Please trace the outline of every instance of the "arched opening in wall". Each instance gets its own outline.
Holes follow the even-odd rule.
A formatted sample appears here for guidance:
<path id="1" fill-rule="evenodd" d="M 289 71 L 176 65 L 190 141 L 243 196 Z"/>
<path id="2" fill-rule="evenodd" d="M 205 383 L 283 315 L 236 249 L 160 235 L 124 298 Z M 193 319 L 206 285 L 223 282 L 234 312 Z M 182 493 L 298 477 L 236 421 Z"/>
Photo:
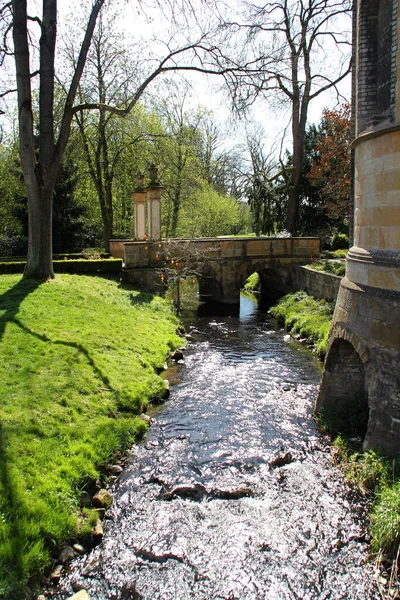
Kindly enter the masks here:
<path id="1" fill-rule="evenodd" d="M 363 440 L 367 432 L 369 415 L 368 396 L 366 391 L 364 366 L 359 355 L 351 343 L 343 339 L 339 338 L 333 342 L 326 360 L 324 372 L 316 407 L 316 411 L 321 415 L 323 421 L 334 434 L 339 433 L 347 437 L 358 437 Z"/>
<path id="2" fill-rule="evenodd" d="M 268 267 L 267 269 L 259 270 L 260 282 L 261 283 L 260 290 L 260 302 L 264 307 L 268 307 L 274 304 L 283 296 L 291 291 L 287 281 L 287 275 L 282 271 Z"/>

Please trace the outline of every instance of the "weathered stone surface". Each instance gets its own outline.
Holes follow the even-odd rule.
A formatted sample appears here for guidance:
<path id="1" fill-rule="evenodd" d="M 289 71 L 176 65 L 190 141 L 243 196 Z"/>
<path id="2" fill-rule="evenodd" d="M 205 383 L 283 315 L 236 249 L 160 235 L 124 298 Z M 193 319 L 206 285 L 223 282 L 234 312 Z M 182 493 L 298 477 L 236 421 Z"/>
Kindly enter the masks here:
<path id="1" fill-rule="evenodd" d="M 86 590 L 82 589 L 69 598 L 68 600 L 91 600 Z"/>
<path id="2" fill-rule="evenodd" d="M 102 539 L 104 534 L 104 530 L 102 521 L 99 518 L 92 532 L 93 540 L 96 544 L 100 543 Z"/>
<path id="3" fill-rule="evenodd" d="M 123 471 L 123 467 L 122 467 L 119 465 L 108 465 L 107 470 L 114 475 L 120 475 Z"/>
<path id="4" fill-rule="evenodd" d="M 76 554 L 75 550 L 70 546 L 67 545 L 62 548 L 58 558 L 60 562 L 60 563 L 64 564 L 75 558 Z"/>
<path id="5" fill-rule="evenodd" d="M 152 421 L 151 417 L 144 413 L 143 412 L 140 416 L 140 418 L 146 422 L 146 423 L 150 424 Z"/>
<path id="6" fill-rule="evenodd" d="M 50 582 L 55 585 L 59 583 L 60 580 L 63 567 L 62 565 L 57 565 L 52 572 L 50 576 Z"/>
<path id="7" fill-rule="evenodd" d="M 108 508 L 111 506 L 113 498 L 112 499 L 112 494 L 105 489 L 100 489 L 93 497 L 92 502 L 93 506 L 99 508 Z"/>
<path id="8" fill-rule="evenodd" d="M 183 359 L 183 352 L 179 349 L 178 349 L 171 353 L 170 358 L 175 361 L 178 361 Z"/>

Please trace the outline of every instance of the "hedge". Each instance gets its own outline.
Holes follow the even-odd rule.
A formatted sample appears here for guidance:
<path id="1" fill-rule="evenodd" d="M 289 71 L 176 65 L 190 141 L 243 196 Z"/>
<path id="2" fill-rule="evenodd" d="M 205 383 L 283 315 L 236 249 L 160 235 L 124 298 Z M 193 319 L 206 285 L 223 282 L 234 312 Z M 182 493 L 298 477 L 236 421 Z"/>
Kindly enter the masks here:
<path id="1" fill-rule="evenodd" d="M 118 258 L 111 258 L 107 259 L 98 259 L 94 260 L 88 259 L 66 260 L 53 260 L 53 264 L 55 272 L 62 273 L 80 273 L 84 274 L 99 273 L 120 273 L 122 266 L 122 259 Z M 0 262 L 0 274 L 22 273 L 25 267 L 26 261 L 17 261 L 13 262 Z"/>

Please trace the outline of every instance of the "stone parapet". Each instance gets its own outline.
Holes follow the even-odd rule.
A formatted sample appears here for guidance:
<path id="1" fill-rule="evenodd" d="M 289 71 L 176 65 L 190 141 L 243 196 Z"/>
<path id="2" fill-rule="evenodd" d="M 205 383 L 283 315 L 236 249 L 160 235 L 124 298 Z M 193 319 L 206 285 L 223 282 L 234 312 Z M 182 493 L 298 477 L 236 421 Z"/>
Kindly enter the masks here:
<path id="1" fill-rule="evenodd" d="M 315 270 L 306 266 L 294 265 L 292 269 L 291 278 L 294 291 L 303 290 L 315 298 L 320 299 L 324 299 L 331 302 L 336 300 L 340 287 L 341 277 L 333 274 Z"/>

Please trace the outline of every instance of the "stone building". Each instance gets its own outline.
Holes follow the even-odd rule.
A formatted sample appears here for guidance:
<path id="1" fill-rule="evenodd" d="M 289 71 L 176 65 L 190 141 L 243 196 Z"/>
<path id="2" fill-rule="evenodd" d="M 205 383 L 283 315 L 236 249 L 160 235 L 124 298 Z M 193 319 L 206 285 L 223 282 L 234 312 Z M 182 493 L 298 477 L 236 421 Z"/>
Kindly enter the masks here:
<path id="1" fill-rule="evenodd" d="M 398 0 L 356 0 L 353 33 L 354 66 L 353 71 L 354 167 L 354 239 L 347 258 L 346 275 L 342 281 L 337 301 L 320 390 L 315 408 L 336 420 L 339 429 L 363 436 L 365 448 L 379 448 L 388 453 L 400 455 L 400 20 Z"/>

